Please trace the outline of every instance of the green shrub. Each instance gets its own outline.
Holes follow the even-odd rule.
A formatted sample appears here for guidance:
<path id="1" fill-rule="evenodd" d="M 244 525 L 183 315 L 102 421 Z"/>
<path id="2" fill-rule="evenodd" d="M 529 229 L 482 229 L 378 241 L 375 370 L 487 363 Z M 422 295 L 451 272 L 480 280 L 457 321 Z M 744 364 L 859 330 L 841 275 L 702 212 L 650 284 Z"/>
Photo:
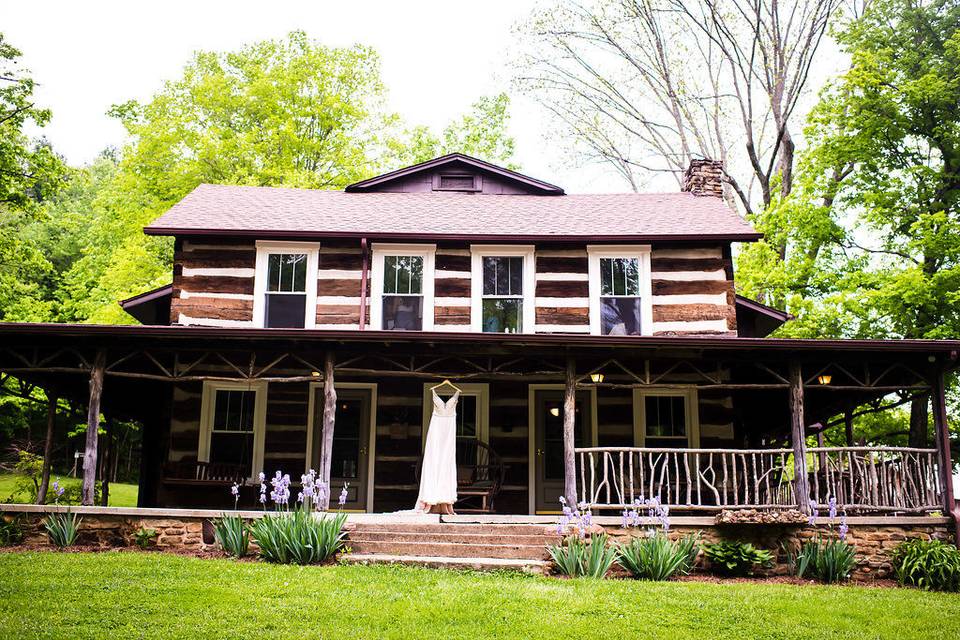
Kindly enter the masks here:
<path id="1" fill-rule="evenodd" d="M 318 518 L 312 511 L 305 508 L 300 508 L 290 512 L 281 512 L 265 516 L 253 522 L 250 526 L 250 532 L 260 549 L 260 557 L 270 562 L 286 564 L 307 564 L 323 562 L 332 556 L 343 547 L 346 534 L 343 528 L 347 514 L 340 513 L 334 516 L 324 515 Z"/>
<path id="2" fill-rule="evenodd" d="M 800 552 L 793 561 L 794 571 L 799 578 L 810 577 L 825 583 L 833 583 L 848 580 L 856 564 L 856 554 L 853 546 L 840 539 L 824 541 L 819 537 L 814 541 L 810 541 L 804 544 Z"/>
<path id="3" fill-rule="evenodd" d="M 149 529 L 141 526 L 133 533 L 136 545 L 144 550 L 151 546 L 154 540 L 159 535 L 155 529 Z"/>
<path id="4" fill-rule="evenodd" d="M 45 526 L 51 543 L 60 549 L 71 546 L 76 542 L 79 526 L 82 521 L 74 512 L 68 511 L 48 514 L 45 520 Z"/>
<path id="5" fill-rule="evenodd" d="M 937 540 L 912 539 L 897 546 L 891 555 L 895 576 L 899 584 L 914 586 L 924 589 L 955 592 L 960 590 L 960 551 L 953 545 Z"/>
<path id="6" fill-rule="evenodd" d="M 770 551 L 756 548 L 752 544 L 740 541 L 723 541 L 716 543 L 708 543 L 704 545 L 704 553 L 709 560 L 712 569 L 717 573 L 727 576 L 739 577 L 751 575 L 757 565 L 768 566 L 773 563 L 773 555 Z"/>
<path id="7" fill-rule="evenodd" d="M 699 549 L 699 535 L 692 534 L 676 542 L 670 540 L 665 534 L 658 533 L 648 537 L 633 537 L 629 543 L 618 546 L 617 551 L 619 564 L 635 578 L 646 580 L 666 580 L 678 574 L 687 574 L 692 568 Z"/>
<path id="8" fill-rule="evenodd" d="M 19 544 L 24 540 L 24 534 L 23 521 L 21 516 L 14 516 L 8 519 L 0 512 L 0 546 L 11 546 Z"/>
<path id="9" fill-rule="evenodd" d="M 564 544 L 547 546 L 548 551 L 560 573 L 575 578 L 584 577 L 603 578 L 615 561 L 617 556 L 616 548 L 609 546 L 607 534 L 602 533 L 596 533 L 589 540 L 583 539 L 576 535 L 568 536 Z"/>
<path id="10" fill-rule="evenodd" d="M 220 546 L 228 555 L 238 558 L 244 557 L 248 553 L 250 537 L 250 529 L 242 517 L 234 515 L 224 515 L 220 518 L 212 521 L 216 540 Z"/>

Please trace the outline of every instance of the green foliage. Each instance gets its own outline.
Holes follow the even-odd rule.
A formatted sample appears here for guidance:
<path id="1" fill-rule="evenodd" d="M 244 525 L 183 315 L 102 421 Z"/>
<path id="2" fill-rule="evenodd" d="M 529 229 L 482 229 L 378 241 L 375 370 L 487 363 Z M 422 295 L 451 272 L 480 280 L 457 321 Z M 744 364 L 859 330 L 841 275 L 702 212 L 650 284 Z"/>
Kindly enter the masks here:
<path id="1" fill-rule="evenodd" d="M 59 549 L 71 546 L 76 542 L 79 527 L 83 519 L 77 517 L 77 514 L 67 509 L 66 511 L 50 513 L 45 519 L 44 524 L 51 542 Z"/>
<path id="2" fill-rule="evenodd" d="M 229 555 L 236 558 L 246 557 L 249 549 L 250 535 L 250 528 L 241 516 L 224 514 L 221 518 L 212 520 L 216 540 L 222 549 Z"/>
<path id="3" fill-rule="evenodd" d="M 816 540 L 806 542 L 793 560 L 794 571 L 799 578 L 810 577 L 825 583 L 834 583 L 848 580 L 856 564 L 856 555 L 855 548 L 844 541 L 837 539 L 824 541 L 820 536 Z"/>
<path id="4" fill-rule="evenodd" d="M 710 567 L 717 573 L 728 576 L 739 577 L 751 575 L 757 566 L 767 567 L 773 563 L 773 555 L 770 551 L 754 547 L 751 543 L 725 540 L 717 543 L 705 543 L 704 548 L 705 555 L 710 562 Z"/>
<path id="5" fill-rule="evenodd" d="M 11 516 L 7 516 L 0 512 L 0 547 L 18 545 L 24 540 L 24 524 L 22 516 L 18 515 Z"/>
<path id="6" fill-rule="evenodd" d="M 700 547 L 698 534 L 691 534 L 677 541 L 672 541 L 664 534 L 658 533 L 652 536 L 632 538 L 629 543 L 617 547 L 617 560 L 622 567 L 631 573 L 634 578 L 645 580 L 667 580 L 675 575 L 686 575 L 692 569 Z"/>
<path id="7" fill-rule="evenodd" d="M 298 564 L 303 565 L 323 562 L 334 555 L 343 547 L 346 533 L 343 529 L 347 514 L 325 515 L 319 517 L 311 511 L 299 508 L 289 512 L 282 512 L 266 515 L 254 521 L 250 526 L 250 534 L 260 549 L 260 557 L 269 562 L 284 564 Z"/>
<path id="8" fill-rule="evenodd" d="M 561 574 L 574 578 L 585 577 L 600 579 L 604 577 L 617 558 L 617 549 L 608 544 L 608 536 L 604 533 L 598 533 L 590 536 L 589 540 L 583 539 L 576 535 L 568 536 L 564 544 L 558 545 L 549 545 L 547 549 L 556 567 Z"/>
<path id="9" fill-rule="evenodd" d="M 145 527 L 141 525 L 133 534 L 136 545 L 142 549 L 145 550 L 151 546 L 158 535 L 158 532 L 154 529 Z"/>
<path id="10" fill-rule="evenodd" d="M 8 496 L 4 496 L 4 502 L 15 502 L 15 496 L 20 495 L 26 496 L 28 502 L 36 502 L 42 476 L 43 458 L 24 449 L 16 449 L 17 458 L 12 470 L 16 480 L 13 492 Z"/>
<path id="11" fill-rule="evenodd" d="M 942 591 L 960 591 L 960 551 L 954 545 L 937 540 L 912 539 L 902 543 L 895 548 L 891 557 L 894 568 L 894 574 L 899 584 L 914 586 L 924 589 Z"/>

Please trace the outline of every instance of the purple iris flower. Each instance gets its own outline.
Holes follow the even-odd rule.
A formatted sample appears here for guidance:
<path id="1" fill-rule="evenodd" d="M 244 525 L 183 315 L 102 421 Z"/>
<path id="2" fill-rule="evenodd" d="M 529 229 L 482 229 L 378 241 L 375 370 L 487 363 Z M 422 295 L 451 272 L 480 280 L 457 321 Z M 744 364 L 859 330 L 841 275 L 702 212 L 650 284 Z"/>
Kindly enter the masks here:
<path id="1" fill-rule="evenodd" d="M 815 526 L 818 515 L 817 502 L 813 499 L 809 500 L 810 514 L 808 521 L 809 526 Z"/>
<path id="2" fill-rule="evenodd" d="M 339 495 L 338 503 L 340 507 L 343 507 L 347 501 L 348 495 L 347 483 L 345 483 Z"/>
<path id="3" fill-rule="evenodd" d="M 829 517 L 832 521 L 836 518 L 837 514 L 837 501 L 835 497 L 830 497 L 828 501 Z"/>
<path id="4" fill-rule="evenodd" d="M 838 536 L 840 541 L 846 541 L 847 533 L 848 535 L 849 528 L 847 524 L 845 514 L 841 518 L 840 524 L 838 528 Z"/>

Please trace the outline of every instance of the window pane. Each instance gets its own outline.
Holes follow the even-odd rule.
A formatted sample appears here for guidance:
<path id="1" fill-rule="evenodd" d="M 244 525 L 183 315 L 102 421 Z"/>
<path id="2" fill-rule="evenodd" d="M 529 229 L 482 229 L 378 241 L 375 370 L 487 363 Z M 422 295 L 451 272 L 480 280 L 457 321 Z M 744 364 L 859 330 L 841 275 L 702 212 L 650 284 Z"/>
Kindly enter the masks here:
<path id="1" fill-rule="evenodd" d="M 482 302 L 482 330 L 485 332 L 518 333 L 522 332 L 522 299 L 514 298 L 485 298 Z"/>
<path id="2" fill-rule="evenodd" d="M 422 297 L 418 295 L 401 296 L 397 295 L 383 295 L 382 330 L 414 330 L 418 331 L 422 329 Z"/>
<path id="3" fill-rule="evenodd" d="M 523 292 L 522 286 L 523 264 L 523 257 L 495 257 L 489 256 L 483 258 L 483 295 L 508 295 L 521 296 Z"/>
<path id="4" fill-rule="evenodd" d="M 396 284 L 397 278 L 397 256 L 384 256 L 384 274 L 383 293 L 397 293 L 397 288 Z"/>
<path id="5" fill-rule="evenodd" d="M 209 462 L 240 465 L 243 476 L 249 476 L 251 472 L 253 437 L 253 433 L 224 433 L 215 431 L 211 435 L 209 457 Z"/>
<path id="6" fill-rule="evenodd" d="M 215 393 L 215 400 L 213 427 L 213 431 L 253 431 L 254 404 L 255 400 L 255 391 L 219 389 Z"/>
<path id="7" fill-rule="evenodd" d="M 600 300 L 601 324 L 601 335 L 641 335 L 641 298 L 625 298 L 603 297 Z"/>
<path id="8" fill-rule="evenodd" d="M 564 479 L 563 415 L 563 399 L 546 399 L 542 406 L 545 412 L 543 416 L 544 436 L 544 477 L 549 480 Z M 583 418 L 581 400 L 577 399 L 575 405 L 575 447 L 581 447 L 586 446 L 587 439 L 586 428 Z"/>
<path id="9" fill-rule="evenodd" d="M 646 433 L 647 437 L 686 437 L 685 396 L 645 396 Z"/>
<path id="10" fill-rule="evenodd" d="M 639 296 L 639 258 L 600 258 L 601 296 Z"/>
<path id="11" fill-rule="evenodd" d="M 265 327 L 272 328 L 305 328 L 306 306 L 306 294 L 296 294 L 266 293 L 265 316 Z"/>
<path id="12" fill-rule="evenodd" d="M 422 294 L 423 256 L 384 256 L 384 275 L 383 292 L 391 294 Z"/>
<path id="13" fill-rule="evenodd" d="M 461 395 L 458 402 L 457 413 L 457 437 L 477 437 L 478 433 L 477 428 L 477 396 L 473 395 Z"/>
<path id="14" fill-rule="evenodd" d="M 285 254 L 275 253 L 268 256 L 268 284 L 267 291 L 272 292 L 296 292 L 301 293 L 306 291 L 306 268 L 307 258 L 306 254 Z"/>
<path id="15" fill-rule="evenodd" d="M 338 404 L 332 451 L 331 473 L 332 477 L 340 479 L 356 479 L 359 475 L 360 450 L 362 422 L 364 414 L 363 407 L 363 397 L 347 397 L 340 400 Z"/>

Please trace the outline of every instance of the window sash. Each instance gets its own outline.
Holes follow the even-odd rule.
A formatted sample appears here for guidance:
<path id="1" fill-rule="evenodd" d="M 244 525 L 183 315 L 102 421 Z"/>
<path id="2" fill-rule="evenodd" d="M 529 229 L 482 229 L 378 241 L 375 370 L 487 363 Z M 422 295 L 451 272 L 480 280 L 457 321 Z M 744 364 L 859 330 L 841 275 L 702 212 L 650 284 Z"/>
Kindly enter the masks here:
<path id="1" fill-rule="evenodd" d="M 217 389 L 214 393 L 214 402 L 211 427 L 212 433 L 253 433 L 254 429 L 256 398 L 256 392 L 252 390 L 228 389 Z"/>
<path id="2" fill-rule="evenodd" d="M 603 257 L 599 259 L 600 271 L 601 297 L 640 297 L 640 260 L 636 257 Z"/>
<path id="3" fill-rule="evenodd" d="M 523 298 L 524 256 L 482 256 L 482 267 L 483 297 L 506 297 Z"/>
<path id="4" fill-rule="evenodd" d="M 383 260 L 383 295 L 423 295 L 424 257 L 419 255 L 401 255 L 384 255 Z"/>
<path id="5" fill-rule="evenodd" d="M 304 253 L 272 252 L 268 254 L 267 281 L 266 292 L 270 294 L 302 294 L 306 293 L 308 255 Z"/>
<path id="6" fill-rule="evenodd" d="M 644 410 L 645 419 L 644 430 L 647 439 L 674 439 L 686 441 L 689 436 L 687 409 L 687 397 L 683 395 L 675 395 L 660 394 L 645 396 L 644 401 L 645 405 Z M 651 432 L 652 427 L 660 428 L 661 432 Z M 664 412 L 667 416 L 661 416 Z"/>

